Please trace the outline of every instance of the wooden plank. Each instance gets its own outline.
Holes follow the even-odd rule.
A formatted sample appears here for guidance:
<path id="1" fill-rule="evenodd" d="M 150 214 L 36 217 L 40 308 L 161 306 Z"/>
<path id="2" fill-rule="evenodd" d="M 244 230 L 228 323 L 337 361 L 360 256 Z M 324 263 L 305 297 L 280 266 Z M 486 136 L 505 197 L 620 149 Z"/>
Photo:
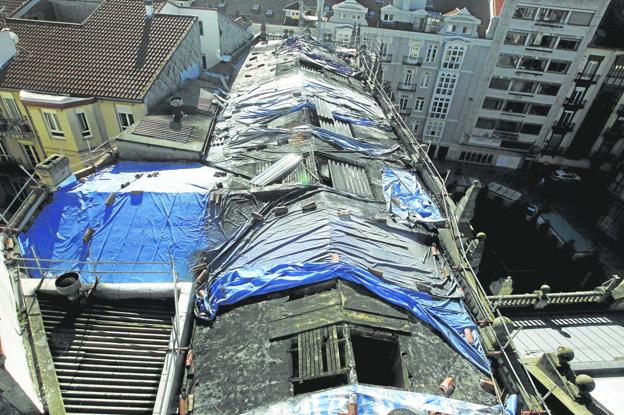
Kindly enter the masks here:
<path id="1" fill-rule="evenodd" d="M 272 340 L 279 338 L 292 336 L 298 333 L 342 322 L 344 318 L 341 305 L 336 305 L 298 316 L 273 322 L 269 326 L 269 338 Z"/>
<path id="2" fill-rule="evenodd" d="M 320 364 L 319 353 L 320 349 L 317 336 L 318 329 L 316 329 L 310 332 L 313 344 L 312 354 L 313 353 L 314 370 L 313 372 L 315 377 L 320 375 L 322 373 L 322 369 L 320 368 Z"/>
<path id="3" fill-rule="evenodd" d="M 310 332 L 306 332 L 305 334 L 306 340 L 306 345 L 307 349 L 306 356 L 306 365 L 307 375 L 306 379 L 308 379 L 312 377 L 313 373 L 312 354 L 311 350 L 312 348 Z"/>
<path id="4" fill-rule="evenodd" d="M 333 373 L 334 371 L 333 360 L 331 357 L 331 337 L 330 333 L 331 329 L 326 327 L 327 328 L 323 328 L 323 333 L 326 338 L 326 340 L 324 346 L 325 353 L 327 366 L 327 372 L 329 373 Z"/>
<path id="5" fill-rule="evenodd" d="M 340 358 L 340 349 L 339 347 L 337 330 L 336 326 L 332 326 L 331 330 L 332 330 L 333 355 L 332 357 L 334 358 L 335 366 L 338 370 L 341 369 Z"/>
<path id="6" fill-rule="evenodd" d="M 303 346 L 302 348 L 303 340 L 303 335 L 304 334 L 300 333 L 297 336 L 298 345 L 297 343 L 298 352 L 298 373 L 299 383 L 301 383 L 303 379 L 303 373 L 302 375 L 303 365 Z"/>
<path id="7" fill-rule="evenodd" d="M 354 289 L 346 284 L 344 284 L 340 287 L 343 293 L 344 303 L 343 307 L 345 309 L 373 314 L 406 320 L 408 319 L 407 315 L 378 299 L 359 293 Z"/>
<path id="8" fill-rule="evenodd" d="M 269 317 L 271 321 L 277 321 L 312 312 L 336 305 L 341 304 L 340 293 L 336 290 L 330 290 L 332 291 L 317 294 L 300 299 L 281 304 L 272 309 Z"/>
<path id="9" fill-rule="evenodd" d="M 317 349 L 316 347 L 317 364 L 318 372 L 317 370 L 318 375 L 320 375 L 324 373 L 323 361 L 322 352 L 323 347 L 322 340 L 322 328 L 320 328 L 315 330 L 315 334 Z"/>
<path id="10" fill-rule="evenodd" d="M 356 324 L 368 326 L 376 328 L 381 328 L 408 334 L 410 333 L 409 324 L 407 320 L 398 319 L 361 312 L 349 310 L 344 310 L 345 321 L 346 321 L 352 324 Z"/>

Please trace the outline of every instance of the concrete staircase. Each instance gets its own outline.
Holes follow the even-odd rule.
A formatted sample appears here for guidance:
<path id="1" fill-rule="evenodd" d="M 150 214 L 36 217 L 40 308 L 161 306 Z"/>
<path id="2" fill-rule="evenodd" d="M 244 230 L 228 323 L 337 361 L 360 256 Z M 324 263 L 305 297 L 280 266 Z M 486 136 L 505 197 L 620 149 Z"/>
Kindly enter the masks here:
<path id="1" fill-rule="evenodd" d="M 39 302 L 51 352 L 63 400 L 67 414 L 152 414 L 171 330 L 172 304 L 155 301 L 147 302 L 132 300 L 112 302 L 96 300 L 85 306 L 73 306 L 60 297 L 40 297 Z"/>

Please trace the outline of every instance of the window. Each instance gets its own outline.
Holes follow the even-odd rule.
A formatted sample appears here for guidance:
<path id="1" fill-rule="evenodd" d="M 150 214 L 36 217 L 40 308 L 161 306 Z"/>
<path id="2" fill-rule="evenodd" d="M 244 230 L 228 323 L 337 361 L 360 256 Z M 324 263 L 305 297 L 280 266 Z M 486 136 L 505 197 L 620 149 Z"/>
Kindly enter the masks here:
<path id="1" fill-rule="evenodd" d="M 511 84 L 511 80 L 508 78 L 493 76 L 490 82 L 489 87 L 493 89 L 503 90 L 507 90 Z"/>
<path id="2" fill-rule="evenodd" d="M 569 66 L 569 62 L 563 61 L 557 61 L 551 60 L 548 66 L 547 71 L 548 72 L 559 73 L 563 74 L 567 73 Z"/>
<path id="3" fill-rule="evenodd" d="M 445 53 L 442 67 L 446 69 L 451 69 L 455 70 L 459 69 L 463 61 L 464 53 L 466 48 L 462 46 L 448 46 L 445 51 Z"/>
<path id="4" fill-rule="evenodd" d="M 423 112 L 424 107 L 425 99 L 424 97 L 416 97 L 414 109 L 417 112 Z"/>
<path id="5" fill-rule="evenodd" d="M 391 14 L 384 14 L 383 16 L 383 20 L 388 22 L 392 22 L 393 20 L 393 15 Z"/>
<path id="6" fill-rule="evenodd" d="M 503 112 L 518 113 L 523 114 L 527 112 L 527 104 L 522 102 L 512 101 L 507 101 L 503 107 Z"/>
<path id="7" fill-rule="evenodd" d="M 573 91 L 569 99 L 570 103 L 577 104 L 581 102 L 585 94 L 586 90 L 585 88 L 581 87 L 576 87 Z"/>
<path id="8" fill-rule="evenodd" d="M 200 20 L 198 21 L 200 36 L 203 36 L 204 34 L 203 26 L 203 22 Z"/>
<path id="9" fill-rule="evenodd" d="M 595 13 L 588 12 L 572 11 L 568 20 L 567 23 L 571 25 L 588 26 L 591 22 Z"/>
<path id="10" fill-rule="evenodd" d="M 501 131 L 508 132 L 517 132 L 520 126 L 518 122 L 502 120 L 500 120 L 496 128 Z"/>
<path id="11" fill-rule="evenodd" d="M 564 110 L 561 117 L 559 121 L 559 124 L 564 125 L 569 125 L 572 121 L 576 112 L 572 111 Z"/>
<path id="12" fill-rule="evenodd" d="M 405 95 L 400 95 L 399 100 L 399 110 L 402 111 L 406 111 L 408 108 L 409 100 L 409 96 Z"/>
<path id="13" fill-rule="evenodd" d="M 523 124 L 520 130 L 521 133 L 532 135 L 539 135 L 542 126 L 538 124 Z"/>
<path id="14" fill-rule="evenodd" d="M 471 29 L 470 26 L 462 26 L 461 31 L 462 34 L 469 34 L 471 33 Z"/>
<path id="15" fill-rule="evenodd" d="M 522 6 L 516 8 L 513 15 L 514 18 L 528 20 L 532 20 L 534 19 L 536 14 L 537 8 L 533 7 L 522 7 Z"/>
<path id="16" fill-rule="evenodd" d="M 58 118 L 56 113 L 48 111 L 42 111 L 43 116 L 47 127 L 50 134 L 53 138 L 64 138 L 64 133 L 62 129 Z"/>
<path id="17" fill-rule="evenodd" d="M 501 67 L 514 68 L 518 65 L 519 56 L 515 55 L 504 54 L 500 54 L 497 64 L 497 66 Z"/>
<path id="18" fill-rule="evenodd" d="M 428 140 L 432 140 L 437 139 L 441 137 L 444 124 L 443 122 L 430 120 L 426 123 L 423 135 L 423 139 Z"/>
<path id="19" fill-rule="evenodd" d="M 448 113 L 449 108 L 451 100 L 450 98 L 435 97 L 432 102 L 430 114 L 429 114 L 431 118 L 435 118 L 444 119 Z"/>
<path id="20" fill-rule="evenodd" d="M 117 111 L 120 127 L 122 131 L 126 129 L 134 123 L 134 116 L 131 107 L 125 106 L 117 106 Z"/>
<path id="21" fill-rule="evenodd" d="M 560 88 L 560 84 L 546 83 L 540 83 L 538 86 L 536 93 L 539 94 L 544 95 L 555 96 L 557 95 Z"/>
<path id="22" fill-rule="evenodd" d="M 404 73 L 404 84 L 409 85 L 411 85 L 413 80 L 414 71 L 411 69 L 406 69 Z"/>
<path id="23" fill-rule="evenodd" d="M 462 161 L 477 163 L 484 164 L 491 164 L 493 159 L 493 155 L 491 154 L 475 152 L 465 151 L 461 151 L 459 159 Z"/>
<path id="24" fill-rule="evenodd" d="M 451 33 L 455 33 L 457 30 L 457 26 L 452 24 L 450 25 L 448 25 L 448 27 L 447 31 Z"/>
<path id="25" fill-rule="evenodd" d="M 4 106 L 6 110 L 6 116 L 10 119 L 14 120 L 18 120 L 22 117 L 15 101 L 12 97 L 3 97 L 2 100 L 4 104 Z"/>
<path id="26" fill-rule="evenodd" d="M 576 51 L 578 48 L 580 43 L 580 39 L 564 38 L 560 38 L 556 48 L 558 49 Z"/>
<path id="27" fill-rule="evenodd" d="M 31 165 L 31 166 L 35 166 L 40 163 L 40 159 L 33 145 L 22 144 L 22 146 L 27 157 Z"/>
<path id="28" fill-rule="evenodd" d="M 87 119 L 86 114 L 81 110 L 77 110 L 76 113 L 77 120 L 80 127 L 82 137 L 84 138 L 88 138 L 92 137 L 92 135 Z"/>
<path id="29" fill-rule="evenodd" d="M 341 18 L 343 19 L 347 19 L 348 14 L 346 12 L 342 12 L 344 13 L 341 13 Z"/>
<path id="30" fill-rule="evenodd" d="M 544 22 L 553 23 L 560 23 L 564 21 L 568 13 L 566 10 L 554 9 L 545 8 L 541 8 L 538 13 L 537 20 Z"/>
<path id="31" fill-rule="evenodd" d="M 590 58 L 586 63 L 580 76 L 583 79 L 591 79 L 594 77 L 601 62 L 597 60 L 592 60 L 590 55 Z"/>
<path id="32" fill-rule="evenodd" d="M 452 95 L 453 91 L 454 91 L 457 79 L 457 75 L 450 73 L 442 73 L 439 78 L 435 91 L 436 94 L 445 95 Z"/>
<path id="33" fill-rule="evenodd" d="M 551 106 L 547 105 L 537 104 L 532 104 L 529 110 L 529 114 L 533 115 L 546 116 L 547 116 L 550 110 Z"/>
<path id="34" fill-rule="evenodd" d="M 483 118 L 478 118 L 476 125 L 476 128 L 487 129 L 492 129 L 495 127 L 496 121 L 491 119 Z"/>
<path id="35" fill-rule="evenodd" d="M 428 88 L 429 86 L 431 75 L 429 72 L 424 72 L 421 76 L 420 81 L 420 85 L 418 85 L 422 88 Z"/>
<path id="36" fill-rule="evenodd" d="M 549 35 L 546 35 L 542 33 L 533 33 L 530 37 L 529 42 L 527 46 L 539 47 L 544 48 L 552 48 L 557 37 Z"/>
<path id="37" fill-rule="evenodd" d="M 504 101 L 500 99 L 488 97 L 486 97 L 483 103 L 482 108 L 490 110 L 500 110 Z"/>
<path id="38" fill-rule="evenodd" d="M 429 45 L 427 49 L 426 54 L 425 61 L 429 63 L 434 63 L 436 58 L 438 47 L 437 45 Z"/>
<path id="39" fill-rule="evenodd" d="M 382 57 L 384 57 L 387 55 L 389 47 L 389 43 L 387 41 L 383 41 L 379 43 L 379 52 Z"/>
<path id="40" fill-rule="evenodd" d="M 420 54 L 421 42 L 417 41 L 412 41 L 410 44 L 409 58 L 418 58 Z"/>
<path id="41" fill-rule="evenodd" d="M 543 72 L 547 64 L 547 60 L 542 58 L 528 57 L 521 57 L 518 69 L 519 69 Z"/>
<path id="42" fill-rule="evenodd" d="M 620 171 L 617 175 L 614 180 L 609 186 L 610 189 L 617 194 L 621 193 L 624 189 L 624 172 Z"/>
<path id="43" fill-rule="evenodd" d="M 514 80 L 511 86 L 510 90 L 515 92 L 530 93 L 534 93 L 537 87 L 537 83 L 533 81 L 529 81 L 516 79 L 517 80 Z"/>
<path id="44" fill-rule="evenodd" d="M 203 69 L 207 69 L 207 62 L 206 55 L 204 54 L 202 54 L 202 65 Z"/>
<path id="45" fill-rule="evenodd" d="M 415 119 L 417 120 L 412 120 L 411 125 L 411 127 L 413 134 L 417 135 L 420 127 L 421 121 L 420 119 Z"/>
<path id="46" fill-rule="evenodd" d="M 508 31 L 506 35 L 504 43 L 508 44 L 523 45 L 525 44 L 528 37 L 528 33 L 524 32 L 522 32 Z"/>

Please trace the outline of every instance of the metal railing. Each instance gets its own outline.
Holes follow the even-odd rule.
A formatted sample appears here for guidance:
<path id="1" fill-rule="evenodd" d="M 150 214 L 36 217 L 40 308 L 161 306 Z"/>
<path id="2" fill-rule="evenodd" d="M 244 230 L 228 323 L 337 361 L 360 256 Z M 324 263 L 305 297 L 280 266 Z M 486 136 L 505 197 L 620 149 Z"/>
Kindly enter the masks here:
<path id="1" fill-rule="evenodd" d="M 423 59 L 421 58 L 409 56 L 404 56 L 403 59 L 403 63 L 404 65 L 408 65 L 421 66 L 423 61 Z"/>
<path id="2" fill-rule="evenodd" d="M 8 118 L 0 117 L 0 136 L 5 136 L 14 135 L 21 136 L 26 138 L 30 138 L 34 136 L 34 132 L 31 126 L 29 121 L 27 117 L 12 118 Z"/>
<path id="3" fill-rule="evenodd" d="M 398 85 L 397 89 L 399 90 L 406 91 L 412 91 L 410 92 L 416 91 L 417 85 L 416 83 L 411 83 L 413 82 L 408 83 L 404 82 L 400 82 Z"/>

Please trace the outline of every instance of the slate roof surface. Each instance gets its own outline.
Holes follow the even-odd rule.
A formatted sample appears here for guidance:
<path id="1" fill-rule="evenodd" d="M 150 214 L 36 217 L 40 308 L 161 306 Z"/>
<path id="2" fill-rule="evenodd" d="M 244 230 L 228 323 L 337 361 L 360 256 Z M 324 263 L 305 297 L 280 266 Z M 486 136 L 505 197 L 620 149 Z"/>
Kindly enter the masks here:
<path id="1" fill-rule="evenodd" d="M 45 93 L 116 98 L 130 100 L 141 100 L 155 78 L 192 27 L 196 17 L 155 14 L 152 19 L 146 20 L 144 3 L 140 1 L 114 0 L 104 0 L 102 4 L 81 24 L 11 18 L 7 19 L 8 26 L 20 37 L 18 55 L 0 74 L 0 88 L 26 90 Z M 0 7 L 14 5 L 14 0 L 0 0 Z M 155 10 L 161 9 L 165 2 L 155 2 Z"/>

